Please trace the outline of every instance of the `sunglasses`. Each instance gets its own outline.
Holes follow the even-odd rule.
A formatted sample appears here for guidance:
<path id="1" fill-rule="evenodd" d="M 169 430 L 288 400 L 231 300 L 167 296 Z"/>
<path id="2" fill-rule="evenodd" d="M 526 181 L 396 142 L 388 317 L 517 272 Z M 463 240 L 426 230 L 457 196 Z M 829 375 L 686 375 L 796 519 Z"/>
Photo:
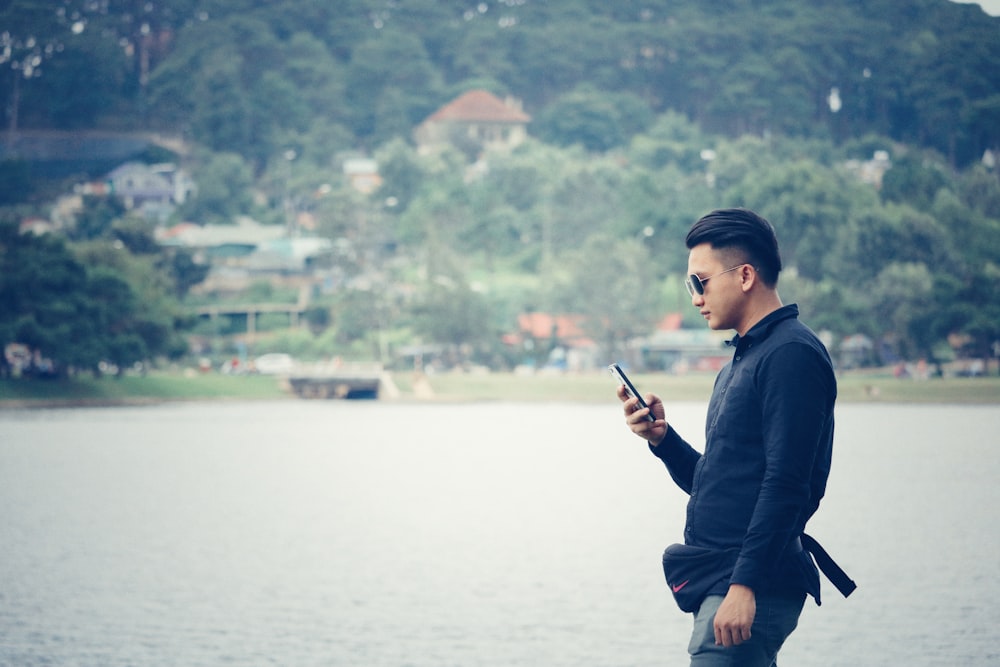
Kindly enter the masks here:
<path id="1" fill-rule="evenodd" d="M 705 284 L 712 278 L 735 270 L 747 265 L 745 263 L 737 265 L 711 276 L 705 278 L 701 278 L 695 274 L 690 274 L 685 280 L 685 284 L 690 296 L 703 295 L 705 290 Z"/>

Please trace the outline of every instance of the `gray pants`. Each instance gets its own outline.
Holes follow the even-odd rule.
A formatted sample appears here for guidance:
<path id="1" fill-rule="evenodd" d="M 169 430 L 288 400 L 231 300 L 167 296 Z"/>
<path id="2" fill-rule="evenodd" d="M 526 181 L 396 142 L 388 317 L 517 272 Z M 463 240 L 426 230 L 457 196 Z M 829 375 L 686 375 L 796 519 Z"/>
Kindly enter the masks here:
<path id="1" fill-rule="evenodd" d="M 804 605 L 805 593 L 800 596 L 786 596 L 761 595 L 756 597 L 756 613 L 751 629 L 751 639 L 739 645 L 727 648 L 715 644 L 713 624 L 715 614 L 723 600 L 723 596 L 707 596 L 694 617 L 694 627 L 689 648 L 691 656 L 691 667 L 777 667 L 776 657 L 783 643 L 795 628 Z"/>

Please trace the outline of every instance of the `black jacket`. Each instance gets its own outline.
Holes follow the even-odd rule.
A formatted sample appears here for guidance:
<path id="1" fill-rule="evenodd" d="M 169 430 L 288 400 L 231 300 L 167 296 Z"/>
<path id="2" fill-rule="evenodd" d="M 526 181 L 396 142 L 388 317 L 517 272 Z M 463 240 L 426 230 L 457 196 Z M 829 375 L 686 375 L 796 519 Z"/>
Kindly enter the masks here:
<path id="1" fill-rule="evenodd" d="M 735 349 L 733 359 L 720 371 L 708 408 L 705 453 L 699 454 L 671 428 L 661 442 L 650 450 L 663 461 L 676 483 L 689 494 L 684 540 L 686 544 L 714 548 L 740 548 L 739 556 L 729 583 L 743 584 L 757 591 L 806 590 L 819 601 L 819 581 L 815 567 L 797 541 L 823 497 L 830 469 L 834 426 L 836 380 L 829 354 L 815 334 L 797 319 L 798 307 L 791 304 L 774 311 L 741 337 L 729 342 Z M 729 585 L 724 583 L 721 590 L 710 592 L 724 594 Z"/>

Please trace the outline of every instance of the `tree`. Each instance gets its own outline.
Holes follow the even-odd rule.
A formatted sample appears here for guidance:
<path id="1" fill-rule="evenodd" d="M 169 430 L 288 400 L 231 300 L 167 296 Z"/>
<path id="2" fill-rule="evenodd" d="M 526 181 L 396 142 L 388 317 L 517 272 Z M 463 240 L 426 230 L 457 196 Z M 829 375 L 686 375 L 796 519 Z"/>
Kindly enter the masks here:
<path id="1" fill-rule="evenodd" d="M 87 323 L 78 322 L 79 328 L 100 337 L 99 361 L 111 362 L 120 373 L 133 364 L 149 358 L 150 350 L 139 331 L 145 323 L 140 323 L 135 316 L 138 308 L 136 296 L 126 281 L 115 271 L 99 266 L 89 273 L 86 287 Z M 89 349 L 87 354 L 81 354 L 74 361 L 76 365 L 94 368 L 94 360 Z M 155 326 L 145 326 L 147 335 Z M 160 332 L 156 332 L 155 337 L 160 338 Z"/>
<path id="2" fill-rule="evenodd" d="M 173 357 L 186 349 L 180 334 L 184 318 L 175 295 L 178 287 L 168 272 L 162 269 L 162 258 L 157 254 L 135 255 L 118 242 L 94 242 L 75 246 L 74 252 L 87 268 L 87 295 L 90 323 L 102 341 L 100 360 L 113 362 L 121 371 L 136 363 L 163 356 Z"/>
<path id="3" fill-rule="evenodd" d="M 957 296 L 956 300 L 951 302 L 952 305 L 962 304 L 958 330 L 970 336 L 974 353 L 985 362 L 996 355 L 996 347 L 1000 339 L 1000 265 L 993 261 L 985 266 L 981 272 L 973 278 Z"/>
<path id="4" fill-rule="evenodd" d="M 961 267 L 959 251 L 953 244 L 952 236 L 942 224 L 932 216 L 907 206 L 889 205 L 859 211 L 838 228 L 826 258 L 827 274 L 838 278 L 843 284 L 867 291 L 873 276 L 890 264 L 920 264 L 940 271 L 939 267 Z"/>
<path id="5" fill-rule="evenodd" d="M 959 190 L 963 201 L 971 209 L 982 215 L 995 220 L 1000 220 L 1000 179 L 996 171 L 987 170 L 983 165 L 976 165 L 961 176 L 959 184 Z"/>
<path id="6" fill-rule="evenodd" d="M 76 217 L 75 223 L 68 235 L 71 239 L 79 241 L 91 240 L 108 236 L 114 223 L 127 212 L 123 203 L 119 198 L 111 196 L 84 195 L 82 199 L 82 208 Z"/>
<path id="7" fill-rule="evenodd" d="M 86 277 L 86 270 L 69 252 L 64 241 L 48 235 L 19 234 L 16 223 L 5 221 L 0 226 L 0 340 L 5 345 L 12 342 L 24 344 L 41 357 L 62 361 L 73 356 L 68 350 L 92 346 L 96 343 L 92 336 L 76 337 L 72 329 L 74 322 L 79 319 L 85 304 L 84 292 Z M 59 365 L 58 370 L 65 373 L 66 365 Z"/>
<path id="8" fill-rule="evenodd" d="M 0 10 L 0 23 L 3 27 L 0 37 L 0 83 L 0 90 L 5 91 L 5 109 L 8 113 L 7 128 L 12 135 L 19 129 L 23 83 L 41 77 L 45 63 L 64 49 L 64 42 L 71 34 L 64 17 L 45 3 L 31 0 L 17 0 L 6 3 Z M 82 30 L 82 26 L 71 31 Z"/>
<path id="9" fill-rule="evenodd" d="M 609 225 L 620 219 L 624 207 L 622 201 L 622 180 L 626 174 L 610 160 L 566 160 L 561 170 L 549 176 L 545 199 L 542 203 L 544 224 L 542 241 L 544 257 L 556 257 L 563 251 L 576 249 L 591 235 L 608 229 Z"/>
<path id="10" fill-rule="evenodd" d="M 228 152 L 238 155 L 249 157 L 248 150 L 253 139 L 253 126 L 252 101 L 243 80 L 242 65 L 243 56 L 234 48 L 224 47 L 212 54 L 211 65 L 206 65 L 192 87 L 188 81 L 186 86 L 194 89 L 194 102 L 189 118 L 192 134 L 201 143 L 218 152 Z"/>
<path id="11" fill-rule="evenodd" d="M 196 262 L 191 251 L 183 248 L 164 249 L 164 254 L 157 265 L 170 276 L 174 285 L 174 296 L 179 300 L 183 300 L 193 287 L 203 282 L 208 275 L 211 267 L 203 262 Z"/>
<path id="12" fill-rule="evenodd" d="M 933 291 L 933 278 L 927 266 L 919 263 L 891 263 L 883 267 L 872 283 L 868 297 L 871 311 L 880 314 L 878 319 L 881 330 L 874 332 L 881 337 L 892 337 L 896 339 L 898 352 L 903 359 L 910 359 L 928 355 L 932 350 L 932 339 L 927 335 L 922 316 Z"/>
<path id="13" fill-rule="evenodd" d="M 782 246 L 782 254 L 786 265 L 796 267 L 800 275 L 817 281 L 823 276 L 825 262 L 839 229 L 854 209 L 866 202 L 871 203 L 875 201 L 874 193 L 851 177 L 807 159 L 782 162 L 761 173 L 747 173 L 741 183 L 727 191 L 729 201 L 751 208 L 770 220 L 775 227 Z"/>
<path id="14" fill-rule="evenodd" d="M 954 21 L 946 30 L 940 28 L 912 64 L 915 75 L 909 83 L 906 96 L 919 118 L 920 140 L 947 155 L 951 164 L 963 164 L 982 155 L 983 150 L 995 146 L 989 142 L 997 139 L 997 128 L 987 129 L 984 123 L 996 119 L 997 86 L 994 74 L 1000 50 L 995 27 L 978 20 Z"/>
<path id="15" fill-rule="evenodd" d="M 991 200 L 995 199 L 1000 188 L 995 179 L 983 181 L 983 174 L 977 170 L 966 178 L 964 189 L 973 206 L 965 207 L 958 197 L 949 191 L 940 192 L 934 203 L 931 213 L 945 230 L 955 249 L 955 258 L 936 274 L 936 297 L 934 301 L 935 312 L 929 315 L 941 337 L 954 333 L 968 335 L 971 340 L 971 352 L 986 360 L 995 353 L 993 347 L 1000 338 L 1000 268 L 997 261 L 1000 256 L 1000 217 L 984 215 L 982 211 L 991 209 Z"/>
<path id="16" fill-rule="evenodd" d="M 101 362 L 110 362 L 122 369 L 160 355 L 173 355 L 184 347 L 177 333 L 181 318 L 177 304 L 171 295 L 172 284 L 158 269 L 156 256 L 133 256 L 127 249 L 106 240 L 70 247 L 64 239 L 51 235 L 20 234 L 15 223 L 3 221 L 0 225 L 0 345 L 15 342 L 26 345 L 41 357 L 54 361 L 56 374 L 68 374 L 72 369 L 96 371 Z"/>
<path id="17" fill-rule="evenodd" d="M 597 234 L 588 238 L 580 249 L 567 257 L 565 274 L 557 278 L 552 303 L 559 304 L 558 311 L 584 315 L 584 330 L 600 344 L 606 359 L 614 359 L 622 353 L 625 342 L 634 336 L 648 333 L 662 312 L 650 257 L 644 245 L 636 239 L 618 239 Z"/>
<path id="18" fill-rule="evenodd" d="M 412 324 L 414 332 L 428 341 L 448 345 L 461 364 L 465 362 L 477 347 L 488 346 L 496 333 L 491 321 L 491 309 L 486 297 L 461 281 L 455 281 L 439 274 L 426 284 L 412 307 Z"/>
<path id="19" fill-rule="evenodd" d="M 591 86 L 583 86 L 559 98 L 546 107 L 533 126 L 534 130 L 543 141 L 563 146 L 579 144 L 591 151 L 604 151 L 624 144 L 635 134 L 646 129 L 652 120 L 652 115 L 648 107 L 636 96 L 624 93 L 614 94 L 599 90 Z"/>
<path id="20" fill-rule="evenodd" d="M 371 290 L 347 289 L 338 294 L 332 308 L 332 322 L 336 328 L 336 339 L 338 343 L 347 344 L 366 339 L 386 325 L 384 318 L 384 309 L 381 302 L 383 295 Z"/>
<path id="21" fill-rule="evenodd" d="M 239 154 L 232 153 L 203 154 L 194 174 L 198 187 L 197 193 L 187 201 L 181 210 L 183 215 L 190 219 L 203 223 L 228 223 L 238 216 L 250 214 L 253 206 L 251 195 L 253 182 L 252 170 Z"/>
<path id="22" fill-rule="evenodd" d="M 307 132 L 316 117 L 332 115 L 338 121 L 338 113 L 331 113 L 342 93 L 340 67 L 319 41 L 307 33 L 298 32 L 284 39 L 269 26 L 264 9 L 243 14 L 225 12 L 220 18 L 194 24 L 184 31 L 175 51 L 153 74 L 150 82 L 152 103 L 160 117 L 190 126 L 195 139 L 216 150 L 238 153 L 259 165 L 284 147 L 279 144 L 291 132 Z"/>
<path id="23" fill-rule="evenodd" d="M 919 209 L 929 208 L 939 190 L 950 186 L 950 179 L 943 164 L 919 152 L 907 152 L 894 159 L 893 166 L 883 175 L 881 193 L 882 199 L 889 202 L 906 203 Z"/>
<path id="24" fill-rule="evenodd" d="M 681 274 L 685 271 L 687 258 L 682 242 L 692 223 L 705 213 L 718 206 L 718 196 L 707 184 L 705 174 L 697 172 L 693 173 L 671 164 L 655 170 L 630 169 L 626 180 L 621 187 L 622 193 L 619 199 L 623 211 L 608 223 L 609 230 L 622 237 L 640 239 L 651 255 L 657 275 Z"/>
<path id="25" fill-rule="evenodd" d="M 352 115 L 349 125 L 357 138 L 372 145 L 378 145 L 398 136 L 405 136 L 443 101 L 441 76 L 430 60 L 426 50 L 418 35 L 411 32 L 402 32 L 396 27 L 387 27 L 362 43 L 355 49 L 348 67 L 345 93 Z"/>
<path id="26" fill-rule="evenodd" d="M 675 165 L 689 171 L 702 171 L 707 165 L 703 153 L 706 149 L 710 150 L 713 140 L 703 133 L 700 128 L 681 114 L 674 111 L 669 111 L 657 116 L 646 131 L 633 137 L 629 147 L 630 158 L 649 169 L 659 169 L 669 165 Z M 707 157 L 713 153 L 704 153 Z"/>
<path id="27" fill-rule="evenodd" d="M 375 154 L 383 182 L 378 195 L 387 200 L 391 199 L 394 212 L 403 213 L 425 183 L 426 175 L 413 149 L 402 139 L 397 137 L 381 147 Z"/>
<path id="28" fill-rule="evenodd" d="M 30 198 L 35 187 L 35 182 L 32 177 L 29 163 L 21 159 L 5 159 L 0 161 L 0 207 L 25 202 Z"/>

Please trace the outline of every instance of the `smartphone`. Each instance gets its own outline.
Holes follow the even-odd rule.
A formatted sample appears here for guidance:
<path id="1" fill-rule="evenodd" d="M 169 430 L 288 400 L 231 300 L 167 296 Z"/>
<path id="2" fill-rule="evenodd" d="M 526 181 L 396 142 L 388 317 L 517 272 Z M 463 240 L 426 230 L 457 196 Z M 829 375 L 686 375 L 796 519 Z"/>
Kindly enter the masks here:
<path id="1" fill-rule="evenodd" d="M 648 408 L 648 406 L 640 394 L 624 372 L 618 363 L 614 363 L 608 366 L 609 372 L 626 388 L 626 392 L 632 397 L 637 398 L 641 408 Z M 648 421 L 655 422 L 655 418 L 650 411 L 647 415 Z"/>

